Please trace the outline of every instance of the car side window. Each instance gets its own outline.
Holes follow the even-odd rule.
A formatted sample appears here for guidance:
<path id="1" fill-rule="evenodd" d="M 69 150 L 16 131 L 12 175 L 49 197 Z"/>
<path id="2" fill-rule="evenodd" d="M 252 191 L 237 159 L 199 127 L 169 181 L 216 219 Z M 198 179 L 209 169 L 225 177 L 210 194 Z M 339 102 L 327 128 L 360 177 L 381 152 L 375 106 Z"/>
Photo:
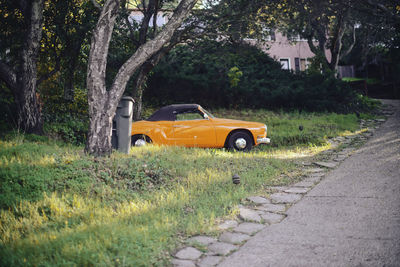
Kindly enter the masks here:
<path id="1" fill-rule="evenodd" d="M 198 112 L 196 111 L 192 111 L 190 112 L 180 113 L 176 114 L 176 119 L 177 121 L 190 120 L 201 120 L 205 118 Z"/>

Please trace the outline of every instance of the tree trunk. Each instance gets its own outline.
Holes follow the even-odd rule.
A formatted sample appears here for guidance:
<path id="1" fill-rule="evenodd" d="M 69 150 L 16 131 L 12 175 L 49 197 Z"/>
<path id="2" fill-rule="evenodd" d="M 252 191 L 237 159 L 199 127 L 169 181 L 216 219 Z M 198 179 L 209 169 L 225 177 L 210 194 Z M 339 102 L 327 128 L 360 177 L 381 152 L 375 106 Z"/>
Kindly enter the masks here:
<path id="1" fill-rule="evenodd" d="M 20 62 L 18 70 L 16 72 L 4 62 L 0 62 L 0 78 L 5 81 L 8 87 L 12 90 L 18 111 L 17 118 L 18 128 L 27 133 L 43 134 L 43 121 L 39 102 L 37 96 L 37 61 L 42 31 L 42 27 L 44 0 L 34 0 L 29 2 L 22 1 L 20 5 L 27 27 L 26 36 L 20 54 Z"/>
<path id="2" fill-rule="evenodd" d="M 143 119 L 142 116 L 143 104 L 142 100 L 143 94 L 143 85 L 141 85 L 141 87 L 136 88 L 136 89 L 134 97 L 133 97 L 135 102 L 133 108 L 133 119 L 134 121 L 138 121 Z"/>
<path id="3" fill-rule="evenodd" d="M 71 67 L 71 69 L 68 69 L 67 72 L 65 84 L 64 89 L 64 99 L 68 101 L 73 101 L 74 99 L 75 92 L 74 89 L 74 71 Z"/>
<path id="4" fill-rule="evenodd" d="M 24 132 L 29 133 L 39 134 L 39 135 L 43 134 L 43 120 L 41 114 L 41 109 L 38 100 L 36 92 L 36 77 L 33 76 L 34 74 L 30 75 L 23 75 L 22 84 L 20 88 L 16 93 L 16 97 L 15 99 L 17 104 L 18 112 L 18 118 L 17 122 L 18 124 L 18 128 Z"/>
<path id="5" fill-rule="evenodd" d="M 142 114 L 143 104 L 142 100 L 145 84 L 147 82 L 148 76 L 151 71 L 154 67 L 161 59 L 161 58 L 166 54 L 160 51 L 160 52 L 155 55 L 152 59 L 144 63 L 140 69 L 135 81 L 135 86 L 133 96 L 135 102 L 133 110 L 133 120 L 137 121 L 142 119 Z"/>
<path id="6" fill-rule="evenodd" d="M 97 24 L 93 32 L 91 43 L 91 48 L 88 62 L 87 79 L 88 98 L 89 110 L 89 128 L 85 150 L 88 153 L 97 156 L 110 154 L 112 150 L 111 144 L 112 120 L 115 110 L 110 110 L 107 104 L 109 96 L 109 92 L 107 92 L 105 79 L 107 62 L 107 57 L 109 45 L 115 21 L 119 7 L 119 0 L 107 0 L 103 7 Z"/>
<path id="7" fill-rule="evenodd" d="M 329 65 L 329 66 L 331 70 L 336 72 L 337 74 L 338 65 L 341 53 L 342 47 L 342 40 L 344 35 L 346 22 L 349 13 L 349 9 L 344 12 L 345 13 L 338 16 L 338 21 L 335 30 L 330 50 L 331 50 L 331 61 Z"/>
<path id="8" fill-rule="evenodd" d="M 119 0 L 107 0 L 103 7 L 97 24 L 92 37 L 90 54 L 88 64 L 87 83 L 88 93 L 89 115 L 90 120 L 88 136 L 85 151 L 96 156 L 111 154 L 111 134 L 112 118 L 115 113 L 117 105 L 120 100 L 128 82 L 131 77 L 138 69 L 141 66 L 155 54 L 167 43 L 171 40 L 173 34 L 190 12 L 197 0 L 182 0 L 179 4 L 171 18 L 160 33 L 153 39 L 140 46 L 136 51 L 123 65 L 119 70 L 109 91 L 106 90 L 105 77 L 105 73 L 107 62 L 108 48 L 119 6 Z"/>
<path id="9" fill-rule="evenodd" d="M 139 72 L 138 77 L 136 78 L 134 91 L 133 96 L 135 103 L 133 109 L 133 120 L 137 121 L 142 119 L 142 107 L 143 109 L 142 99 L 145 83 L 147 79 L 148 71 L 146 74 L 144 68 L 145 67 L 142 67 Z"/>
<path id="10" fill-rule="evenodd" d="M 20 81 L 20 85 L 21 91 L 19 95 L 19 111 L 18 122 L 20 126 L 25 132 L 29 133 L 42 134 L 43 132 L 43 118 L 42 120 L 40 105 L 37 98 L 37 60 L 42 32 L 44 0 L 32 1 L 31 5 L 29 21 L 29 27 L 26 41 L 24 49 L 22 51 L 22 69 Z"/>
<path id="11" fill-rule="evenodd" d="M 106 155 L 110 154 L 112 150 L 111 143 L 112 123 L 113 115 L 104 108 L 106 106 L 105 101 L 106 103 L 107 94 L 102 97 L 96 98 L 98 100 L 91 103 L 89 112 L 90 116 L 90 120 L 89 131 L 86 144 L 85 150 L 91 154 L 97 156 Z"/>

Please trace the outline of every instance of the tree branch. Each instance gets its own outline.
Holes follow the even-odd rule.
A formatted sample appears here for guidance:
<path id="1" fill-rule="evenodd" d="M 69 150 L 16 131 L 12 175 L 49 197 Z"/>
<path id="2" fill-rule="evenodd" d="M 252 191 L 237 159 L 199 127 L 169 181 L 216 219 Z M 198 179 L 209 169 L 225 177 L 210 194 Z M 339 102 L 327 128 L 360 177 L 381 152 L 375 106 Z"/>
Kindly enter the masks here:
<path id="1" fill-rule="evenodd" d="M 325 64 L 329 64 L 329 63 L 325 55 L 325 48 L 324 50 L 325 45 L 320 43 L 320 42 L 324 42 L 322 40 L 318 40 L 319 44 L 318 43 L 318 48 L 314 45 L 313 38 L 313 37 L 314 36 L 311 35 L 307 36 L 307 42 L 310 49 L 312 53 L 313 53 L 317 56 L 321 56 L 321 59 L 323 56 L 324 62 Z"/>
<path id="2" fill-rule="evenodd" d="M 331 43 L 330 47 L 331 53 L 331 61 L 329 65 L 331 69 L 332 70 L 336 70 L 338 65 L 341 52 L 343 43 L 342 44 L 342 39 L 344 34 L 347 21 L 348 17 L 350 13 L 350 9 L 346 9 L 343 13 L 338 15 L 337 23 L 334 30 L 333 35 L 331 38 Z"/>
<path id="3" fill-rule="evenodd" d="M 174 33 L 182 24 L 184 20 L 188 15 L 195 4 L 198 0 L 181 0 L 178 6 L 175 10 L 172 16 L 168 22 L 163 28 L 155 37 L 154 39 L 148 41 L 137 49 L 137 50 L 123 65 L 119 70 L 114 80 L 112 87 L 108 92 L 109 98 L 107 102 L 111 104 L 108 111 L 112 114 L 116 111 L 112 108 L 112 103 L 117 103 L 122 96 L 127 83 L 132 75 L 135 73 L 142 64 L 148 60 L 166 44 L 170 42 Z"/>
<path id="4" fill-rule="evenodd" d="M 138 41 L 135 38 L 135 31 L 130 21 L 129 22 L 129 17 L 130 15 L 127 9 L 126 8 L 126 0 L 123 0 L 122 5 L 122 10 L 124 14 L 123 15 L 125 22 L 129 30 L 130 34 L 130 38 L 133 44 L 137 46 L 139 46 L 140 45 Z"/>
<path id="5" fill-rule="evenodd" d="M 398 21 L 400 21 L 400 16 L 394 13 L 382 4 L 378 2 L 371 0 L 367 0 L 367 3 L 370 5 L 378 8 L 387 14 L 391 17 Z"/>
<path id="6" fill-rule="evenodd" d="M 155 6 L 155 2 L 159 0 L 150 0 L 148 4 L 148 7 L 144 9 L 144 13 L 143 14 L 144 16 L 142 20 L 140 29 L 139 30 L 139 42 L 140 44 L 144 44 L 146 41 L 148 32 L 149 24 L 151 18 L 155 12 L 154 11 Z"/>
<path id="7" fill-rule="evenodd" d="M 310 49 L 312 53 L 314 53 L 316 55 L 320 53 L 321 52 L 320 49 L 319 49 L 314 45 L 313 38 L 314 40 L 313 35 L 308 35 L 307 38 L 307 42 Z"/>
<path id="8" fill-rule="evenodd" d="M 352 35 L 353 39 L 352 43 L 346 51 L 340 55 L 340 59 L 342 59 L 349 54 L 352 50 L 356 42 L 356 36 L 355 25 L 353 25 L 352 30 Z"/>
<path id="9" fill-rule="evenodd" d="M 156 0 L 155 3 L 153 18 L 153 33 L 155 36 L 157 29 L 157 19 L 159 8 L 159 0 Z"/>
<path id="10" fill-rule="evenodd" d="M 143 13 L 144 13 L 144 7 L 142 10 L 140 1 L 134 0 L 135 4 L 135 7 L 140 11 Z"/>

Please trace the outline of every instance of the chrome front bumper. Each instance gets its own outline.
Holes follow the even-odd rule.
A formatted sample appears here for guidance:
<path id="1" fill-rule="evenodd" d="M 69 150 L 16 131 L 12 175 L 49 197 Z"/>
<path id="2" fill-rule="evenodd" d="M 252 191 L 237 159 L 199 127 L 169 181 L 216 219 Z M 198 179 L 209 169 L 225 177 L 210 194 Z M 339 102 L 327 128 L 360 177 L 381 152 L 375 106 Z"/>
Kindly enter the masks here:
<path id="1" fill-rule="evenodd" d="M 270 138 L 257 138 L 257 144 L 269 144 L 270 142 Z"/>

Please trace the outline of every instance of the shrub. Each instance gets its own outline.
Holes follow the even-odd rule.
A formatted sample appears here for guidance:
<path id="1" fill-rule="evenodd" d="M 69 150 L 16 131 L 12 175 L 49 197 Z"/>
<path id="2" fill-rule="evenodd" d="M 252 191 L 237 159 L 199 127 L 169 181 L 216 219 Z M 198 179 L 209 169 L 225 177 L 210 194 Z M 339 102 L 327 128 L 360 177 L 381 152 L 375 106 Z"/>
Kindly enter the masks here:
<path id="1" fill-rule="evenodd" d="M 66 142 L 78 145 L 83 144 L 86 139 L 86 135 L 88 128 L 88 113 L 87 94 L 85 90 L 77 88 L 76 87 L 73 101 L 69 101 L 65 100 L 61 92 L 52 94 L 51 92 L 47 92 L 42 96 L 43 104 L 43 114 L 45 122 L 44 131 L 45 129 L 46 134 L 54 138 L 62 140 Z"/>
<path id="2" fill-rule="evenodd" d="M 86 134 L 88 130 L 88 123 L 85 121 L 73 118 L 67 115 L 63 117 L 58 117 L 55 122 L 48 122 L 44 127 L 46 134 L 53 138 L 65 141 L 72 144 L 79 145 L 84 144 L 86 140 Z"/>
<path id="3" fill-rule="evenodd" d="M 331 74 L 322 75 L 316 72 L 295 74 L 286 70 L 282 70 L 280 64 L 256 47 L 244 44 L 240 45 L 209 41 L 192 45 L 184 45 L 176 47 L 154 70 L 154 74 L 150 77 L 144 99 L 148 104 L 158 106 L 172 103 L 187 102 L 193 102 L 202 104 L 207 107 L 243 108 L 296 109 L 311 111 L 326 111 L 349 112 L 357 101 L 356 95 L 346 83 L 338 80 Z"/>
<path id="4" fill-rule="evenodd" d="M 0 115 L 1 113 L 0 120 L 0 134 L 16 128 L 16 116 L 15 116 L 17 113 L 16 106 L 14 103 L 14 98 L 12 93 L 10 89 L 5 86 L 5 85 L 0 83 Z"/>
<path id="5" fill-rule="evenodd" d="M 381 102 L 375 99 L 372 99 L 368 97 L 361 94 L 357 94 L 356 101 L 354 105 L 358 112 L 366 112 L 371 110 L 375 110 L 381 106 Z"/>

